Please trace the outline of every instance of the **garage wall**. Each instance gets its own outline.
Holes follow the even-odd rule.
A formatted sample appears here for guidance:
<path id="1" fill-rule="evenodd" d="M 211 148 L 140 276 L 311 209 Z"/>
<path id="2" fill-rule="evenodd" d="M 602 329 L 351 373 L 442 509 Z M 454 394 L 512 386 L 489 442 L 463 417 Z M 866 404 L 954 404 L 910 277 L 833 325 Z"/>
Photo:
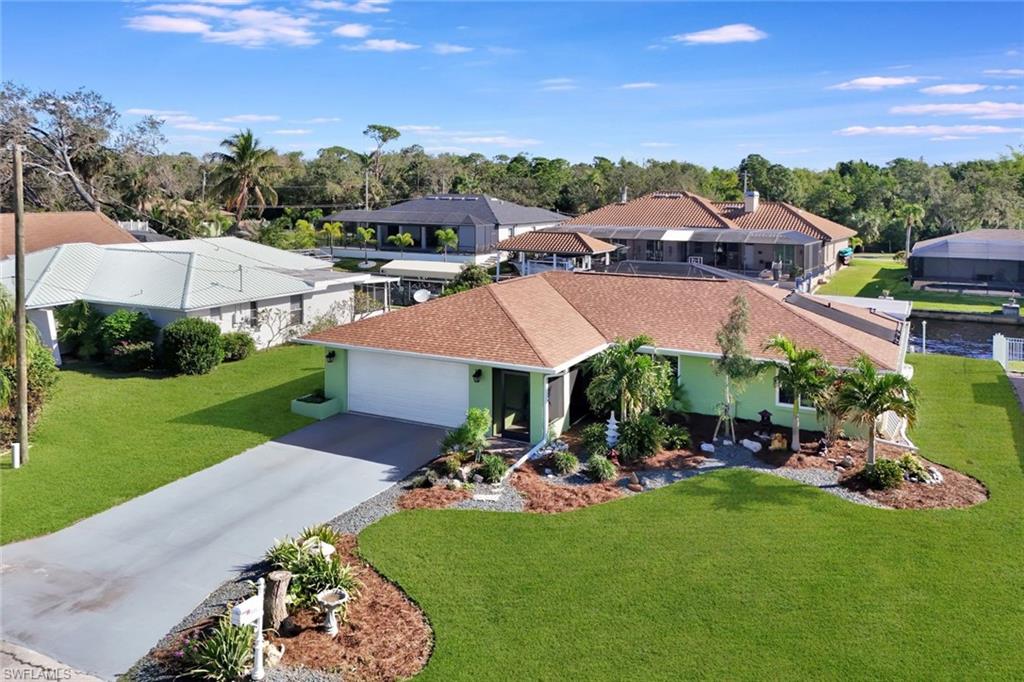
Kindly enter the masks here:
<path id="1" fill-rule="evenodd" d="M 348 351 L 344 349 L 325 349 L 324 395 L 328 398 L 335 398 L 339 400 L 340 412 L 347 412 L 348 392 L 347 376 L 348 364 Z M 327 356 L 332 352 L 336 353 L 333 361 L 328 361 Z"/>
<path id="2" fill-rule="evenodd" d="M 469 403 L 470 372 L 468 364 L 419 356 L 403 355 L 362 350 L 349 350 L 347 365 L 348 410 L 424 423 L 455 427 L 464 422 Z"/>

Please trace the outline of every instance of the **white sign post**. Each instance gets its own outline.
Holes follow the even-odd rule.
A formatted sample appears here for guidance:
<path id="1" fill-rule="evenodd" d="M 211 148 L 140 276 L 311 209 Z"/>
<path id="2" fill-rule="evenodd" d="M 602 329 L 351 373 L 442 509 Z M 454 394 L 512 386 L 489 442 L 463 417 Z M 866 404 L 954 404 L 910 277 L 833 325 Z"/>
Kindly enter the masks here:
<path id="1" fill-rule="evenodd" d="M 257 581 L 257 594 L 234 606 L 231 613 L 231 621 L 232 625 L 243 627 L 251 625 L 254 627 L 254 664 L 251 678 L 256 681 L 263 680 L 265 676 L 263 665 L 263 639 L 262 630 L 265 581 L 262 577 Z"/>

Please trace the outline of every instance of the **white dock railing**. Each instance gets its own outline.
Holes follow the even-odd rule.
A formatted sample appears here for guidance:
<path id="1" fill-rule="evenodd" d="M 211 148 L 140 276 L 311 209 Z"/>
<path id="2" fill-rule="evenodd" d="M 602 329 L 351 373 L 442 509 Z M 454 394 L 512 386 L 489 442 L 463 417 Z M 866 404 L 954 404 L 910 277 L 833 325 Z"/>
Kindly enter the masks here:
<path id="1" fill-rule="evenodd" d="M 1024 372 L 1024 338 L 1018 338 L 1006 337 L 1002 334 L 995 334 L 992 339 L 993 355 L 993 359 L 1000 363 L 1006 371 Z"/>

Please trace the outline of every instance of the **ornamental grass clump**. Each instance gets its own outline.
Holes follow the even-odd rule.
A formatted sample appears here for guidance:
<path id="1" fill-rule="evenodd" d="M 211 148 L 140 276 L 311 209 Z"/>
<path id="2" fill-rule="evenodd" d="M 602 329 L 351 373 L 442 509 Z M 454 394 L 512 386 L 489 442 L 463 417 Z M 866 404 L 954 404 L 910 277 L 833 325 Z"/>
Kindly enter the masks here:
<path id="1" fill-rule="evenodd" d="M 252 627 L 239 627 L 232 625 L 228 615 L 223 615 L 212 628 L 200 636 L 186 640 L 180 652 L 185 672 L 184 676 L 216 682 L 236 682 L 244 677 L 253 665 L 254 632 Z"/>
<path id="2" fill-rule="evenodd" d="M 583 448 L 588 455 L 592 455 L 606 456 L 609 449 L 607 442 L 607 428 L 605 424 L 601 423 L 593 423 L 585 427 L 581 430 L 580 437 Z"/>
<path id="3" fill-rule="evenodd" d="M 488 454 L 483 457 L 478 471 L 487 483 L 499 483 L 504 476 L 508 468 L 503 458 L 494 454 Z"/>
<path id="4" fill-rule="evenodd" d="M 570 452 L 566 451 L 559 451 L 554 454 L 552 458 L 552 466 L 556 472 L 562 475 L 566 475 L 574 473 L 579 470 L 580 466 L 578 458 Z"/>
<path id="5" fill-rule="evenodd" d="M 311 541 L 316 540 L 324 544 L 334 544 L 324 539 L 333 537 L 335 543 L 339 538 L 329 526 L 319 525 L 303 530 L 304 541 L 288 538 L 276 542 L 265 554 L 265 559 L 276 569 L 289 571 L 292 575 L 288 592 L 296 606 L 302 608 L 315 608 L 318 604 L 315 596 L 326 589 L 343 588 L 353 600 L 358 594 L 361 584 L 356 577 L 353 567 L 341 562 L 336 552 L 324 557 L 317 542 L 315 547 Z"/>
<path id="6" fill-rule="evenodd" d="M 586 472 L 589 477 L 596 482 L 602 482 L 610 480 L 616 476 L 616 469 L 613 463 L 606 457 L 602 455 L 592 455 L 588 460 L 586 466 Z"/>

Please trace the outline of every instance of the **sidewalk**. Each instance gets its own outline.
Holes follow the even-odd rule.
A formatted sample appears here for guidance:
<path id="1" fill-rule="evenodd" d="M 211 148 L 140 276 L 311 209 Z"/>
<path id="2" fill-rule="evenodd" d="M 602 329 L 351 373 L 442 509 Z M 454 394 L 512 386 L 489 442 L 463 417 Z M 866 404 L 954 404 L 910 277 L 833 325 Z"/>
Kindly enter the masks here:
<path id="1" fill-rule="evenodd" d="M 0 641 L 0 668 L 3 672 L 3 681 L 20 681 L 33 682 L 42 681 L 65 682 L 101 682 L 98 678 L 82 673 L 43 655 L 22 647 L 6 642 Z"/>

